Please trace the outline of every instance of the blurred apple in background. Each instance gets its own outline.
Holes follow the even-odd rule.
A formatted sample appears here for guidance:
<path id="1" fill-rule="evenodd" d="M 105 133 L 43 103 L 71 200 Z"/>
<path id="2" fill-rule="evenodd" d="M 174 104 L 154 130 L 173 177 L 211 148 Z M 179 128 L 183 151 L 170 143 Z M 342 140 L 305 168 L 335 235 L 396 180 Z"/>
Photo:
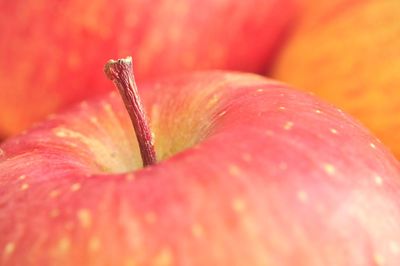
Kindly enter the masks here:
<path id="1" fill-rule="evenodd" d="M 106 91 L 109 87 L 101 69 L 104 62 L 110 58 L 133 53 L 136 60 L 136 76 L 143 80 L 159 75 L 188 70 L 212 68 L 254 71 L 261 71 L 272 55 L 293 14 L 294 9 L 293 0 L 251 0 L 247 1 L 227 0 L 156 0 L 152 1 L 138 0 L 119 0 L 115 1 L 93 0 L 50 1 L 46 0 L 8 1 L 0 0 L 0 135 L 8 135 L 16 132 L 49 113 L 87 96 Z"/>
<path id="2" fill-rule="evenodd" d="M 398 161 L 365 129 L 347 115 L 311 96 L 292 90 L 286 85 L 254 75 L 210 72 L 177 77 L 148 84 L 142 88 L 141 93 L 154 135 L 158 163 L 143 169 L 131 123 L 119 97 L 115 94 L 90 102 L 85 102 L 65 113 L 56 115 L 22 135 L 7 140 L 0 148 L 0 264 L 4 266 L 19 265 L 95 266 L 118 265 L 216 265 L 255 266 L 270 265 L 293 266 L 350 265 L 400 265 L 400 171 Z"/>
<path id="3" fill-rule="evenodd" d="M 359 119 L 367 126 L 393 150 L 400 159 L 400 24 L 399 16 L 400 12 L 400 1 L 396 0 L 373 1 L 368 0 L 338 1 L 327 1 L 314 5 L 318 2 L 304 0 L 303 3 L 307 3 L 302 20 L 284 49 L 274 72 L 273 76 L 293 84 L 306 90 L 310 90 L 344 109 Z"/>

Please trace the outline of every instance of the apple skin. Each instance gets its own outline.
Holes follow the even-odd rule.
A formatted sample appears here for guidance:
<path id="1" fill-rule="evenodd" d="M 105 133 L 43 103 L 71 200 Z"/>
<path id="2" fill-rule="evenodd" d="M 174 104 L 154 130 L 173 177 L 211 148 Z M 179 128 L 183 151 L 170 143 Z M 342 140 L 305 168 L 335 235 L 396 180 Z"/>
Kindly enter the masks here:
<path id="1" fill-rule="evenodd" d="M 158 0 L 154 1 L 132 0 L 120 0 L 111 2 L 99 0 L 82 1 L 78 0 L 66 1 L 30 0 L 4 1 L 0 2 L 0 74 L 0 135 L 6 136 L 17 132 L 46 115 L 92 95 L 97 95 L 109 90 L 110 86 L 100 69 L 109 58 L 131 54 L 136 60 L 135 68 L 137 77 L 142 80 L 177 72 L 214 68 L 248 71 L 261 73 L 279 44 L 295 12 L 294 0 L 253 0 L 245 1 L 227 0 L 223 1 L 207 0 Z"/>
<path id="2" fill-rule="evenodd" d="M 155 145 L 160 163 L 140 170 L 141 161 L 130 120 L 119 97 L 114 93 L 80 105 L 61 114 L 55 115 L 21 135 L 9 139 L 1 145 L 0 172 L 0 235 L 1 265 L 279 265 L 398 265 L 400 261 L 400 208 L 398 199 L 400 191 L 400 163 L 364 128 L 345 113 L 307 94 L 290 89 L 287 85 L 255 75 L 218 72 L 202 72 L 189 75 L 183 75 L 142 85 L 141 94 L 155 137 Z"/>
<path id="3" fill-rule="evenodd" d="M 367 126 L 400 158 L 400 128 L 400 54 L 399 50 L 400 44 L 400 24 L 398 18 L 400 7 L 400 1 L 331 1 L 327 4 L 312 8 L 305 8 L 305 15 L 283 49 L 272 76 L 306 90 L 313 92 L 343 109 L 359 119 Z M 308 1 L 311 7 L 314 1 Z"/>

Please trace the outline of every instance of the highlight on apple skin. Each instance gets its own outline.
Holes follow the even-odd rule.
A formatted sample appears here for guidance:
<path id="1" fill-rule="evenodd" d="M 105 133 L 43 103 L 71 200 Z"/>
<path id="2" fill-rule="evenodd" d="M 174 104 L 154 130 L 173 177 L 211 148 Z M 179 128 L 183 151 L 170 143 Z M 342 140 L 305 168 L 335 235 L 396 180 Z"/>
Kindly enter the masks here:
<path id="1" fill-rule="evenodd" d="M 400 25 L 398 17 L 400 10 L 400 1 L 346 0 L 322 1 L 315 5 L 319 1 L 304 0 L 304 15 L 292 36 L 288 38 L 287 44 L 282 50 L 272 75 L 276 78 L 288 82 L 299 88 L 313 92 L 343 109 L 360 120 L 369 128 L 400 158 L 400 102 Z"/>
<path id="2" fill-rule="evenodd" d="M 140 92 L 154 137 L 158 163 L 143 169 L 131 122 L 119 96 L 115 93 L 79 105 L 63 113 L 55 115 L 21 135 L 9 139 L 0 146 L 0 261 L 2 265 L 230 265 L 398 265 L 400 241 L 400 164 L 368 130 L 341 111 L 307 94 L 290 89 L 287 85 L 254 75 L 222 72 L 200 72 L 156 81 L 141 87 Z"/>
<path id="3" fill-rule="evenodd" d="M 48 114 L 93 95 L 98 95 L 109 90 L 108 82 L 101 70 L 105 61 L 112 57 L 134 53 L 136 74 L 140 80 L 151 79 L 157 76 L 197 69 L 225 69 L 261 72 L 280 43 L 280 39 L 286 31 L 295 12 L 294 0 L 249 0 L 245 1 L 229 0 L 220 1 L 210 0 L 121 0 L 111 1 L 95 0 L 79 1 L 21 0 L 9 1 L 1 0 L 0 7 L 0 138 L 17 133 Z"/>

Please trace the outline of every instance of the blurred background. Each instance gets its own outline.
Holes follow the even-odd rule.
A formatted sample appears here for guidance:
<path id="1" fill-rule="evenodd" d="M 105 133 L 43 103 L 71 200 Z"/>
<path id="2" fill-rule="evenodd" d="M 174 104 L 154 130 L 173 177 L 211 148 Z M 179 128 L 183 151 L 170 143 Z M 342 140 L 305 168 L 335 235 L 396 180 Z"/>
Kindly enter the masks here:
<path id="1" fill-rule="evenodd" d="M 0 134 L 3 138 L 21 131 L 50 113 L 57 111 L 83 99 L 115 89 L 103 74 L 103 66 L 109 59 L 132 56 L 134 61 L 134 70 L 138 82 L 169 74 L 183 73 L 191 70 L 220 69 L 247 71 L 263 73 L 271 61 L 295 14 L 294 0 L 250 0 L 246 1 L 228 0 L 117 0 L 112 2 L 103 0 L 64 0 L 60 1 L 38 0 L 20 0 L 12 1 L 0 0 Z"/>
<path id="2" fill-rule="evenodd" d="M 49 114 L 66 108 L 72 104 L 114 89 L 102 72 L 106 60 L 132 55 L 134 62 L 134 72 L 139 83 L 162 76 L 197 70 L 217 69 L 253 72 L 269 76 L 291 84 L 298 89 L 309 91 L 352 114 L 368 127 L 400 158 L 400 23 L 398 19 L 400 0 L 247 0 L 117 0 L 112 2 L 101 0 L 64 0 L 60 1 L 38 0 L 0 1 L 0 140 L 20 132 Z"/>

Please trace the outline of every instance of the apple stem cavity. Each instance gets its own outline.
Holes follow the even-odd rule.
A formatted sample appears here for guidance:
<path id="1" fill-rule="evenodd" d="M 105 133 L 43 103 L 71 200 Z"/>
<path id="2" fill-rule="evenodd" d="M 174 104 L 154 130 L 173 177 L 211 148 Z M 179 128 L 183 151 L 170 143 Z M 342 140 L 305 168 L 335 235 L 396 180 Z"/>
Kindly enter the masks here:
<path id="1" fill-rule="evenodd" d="M 132 64 L 132 57 L 128 57 L 124 59 L 110 60 L 105 64 L 105 74 L 115 85 L 119 91 L 128 112 L 134 128 L 139 146 L 144 168 L 145 167 L 156 163 L 156 156 L 152 134 L 143 106 L 141 102 L 136 84 L 134 78 Z"/>

